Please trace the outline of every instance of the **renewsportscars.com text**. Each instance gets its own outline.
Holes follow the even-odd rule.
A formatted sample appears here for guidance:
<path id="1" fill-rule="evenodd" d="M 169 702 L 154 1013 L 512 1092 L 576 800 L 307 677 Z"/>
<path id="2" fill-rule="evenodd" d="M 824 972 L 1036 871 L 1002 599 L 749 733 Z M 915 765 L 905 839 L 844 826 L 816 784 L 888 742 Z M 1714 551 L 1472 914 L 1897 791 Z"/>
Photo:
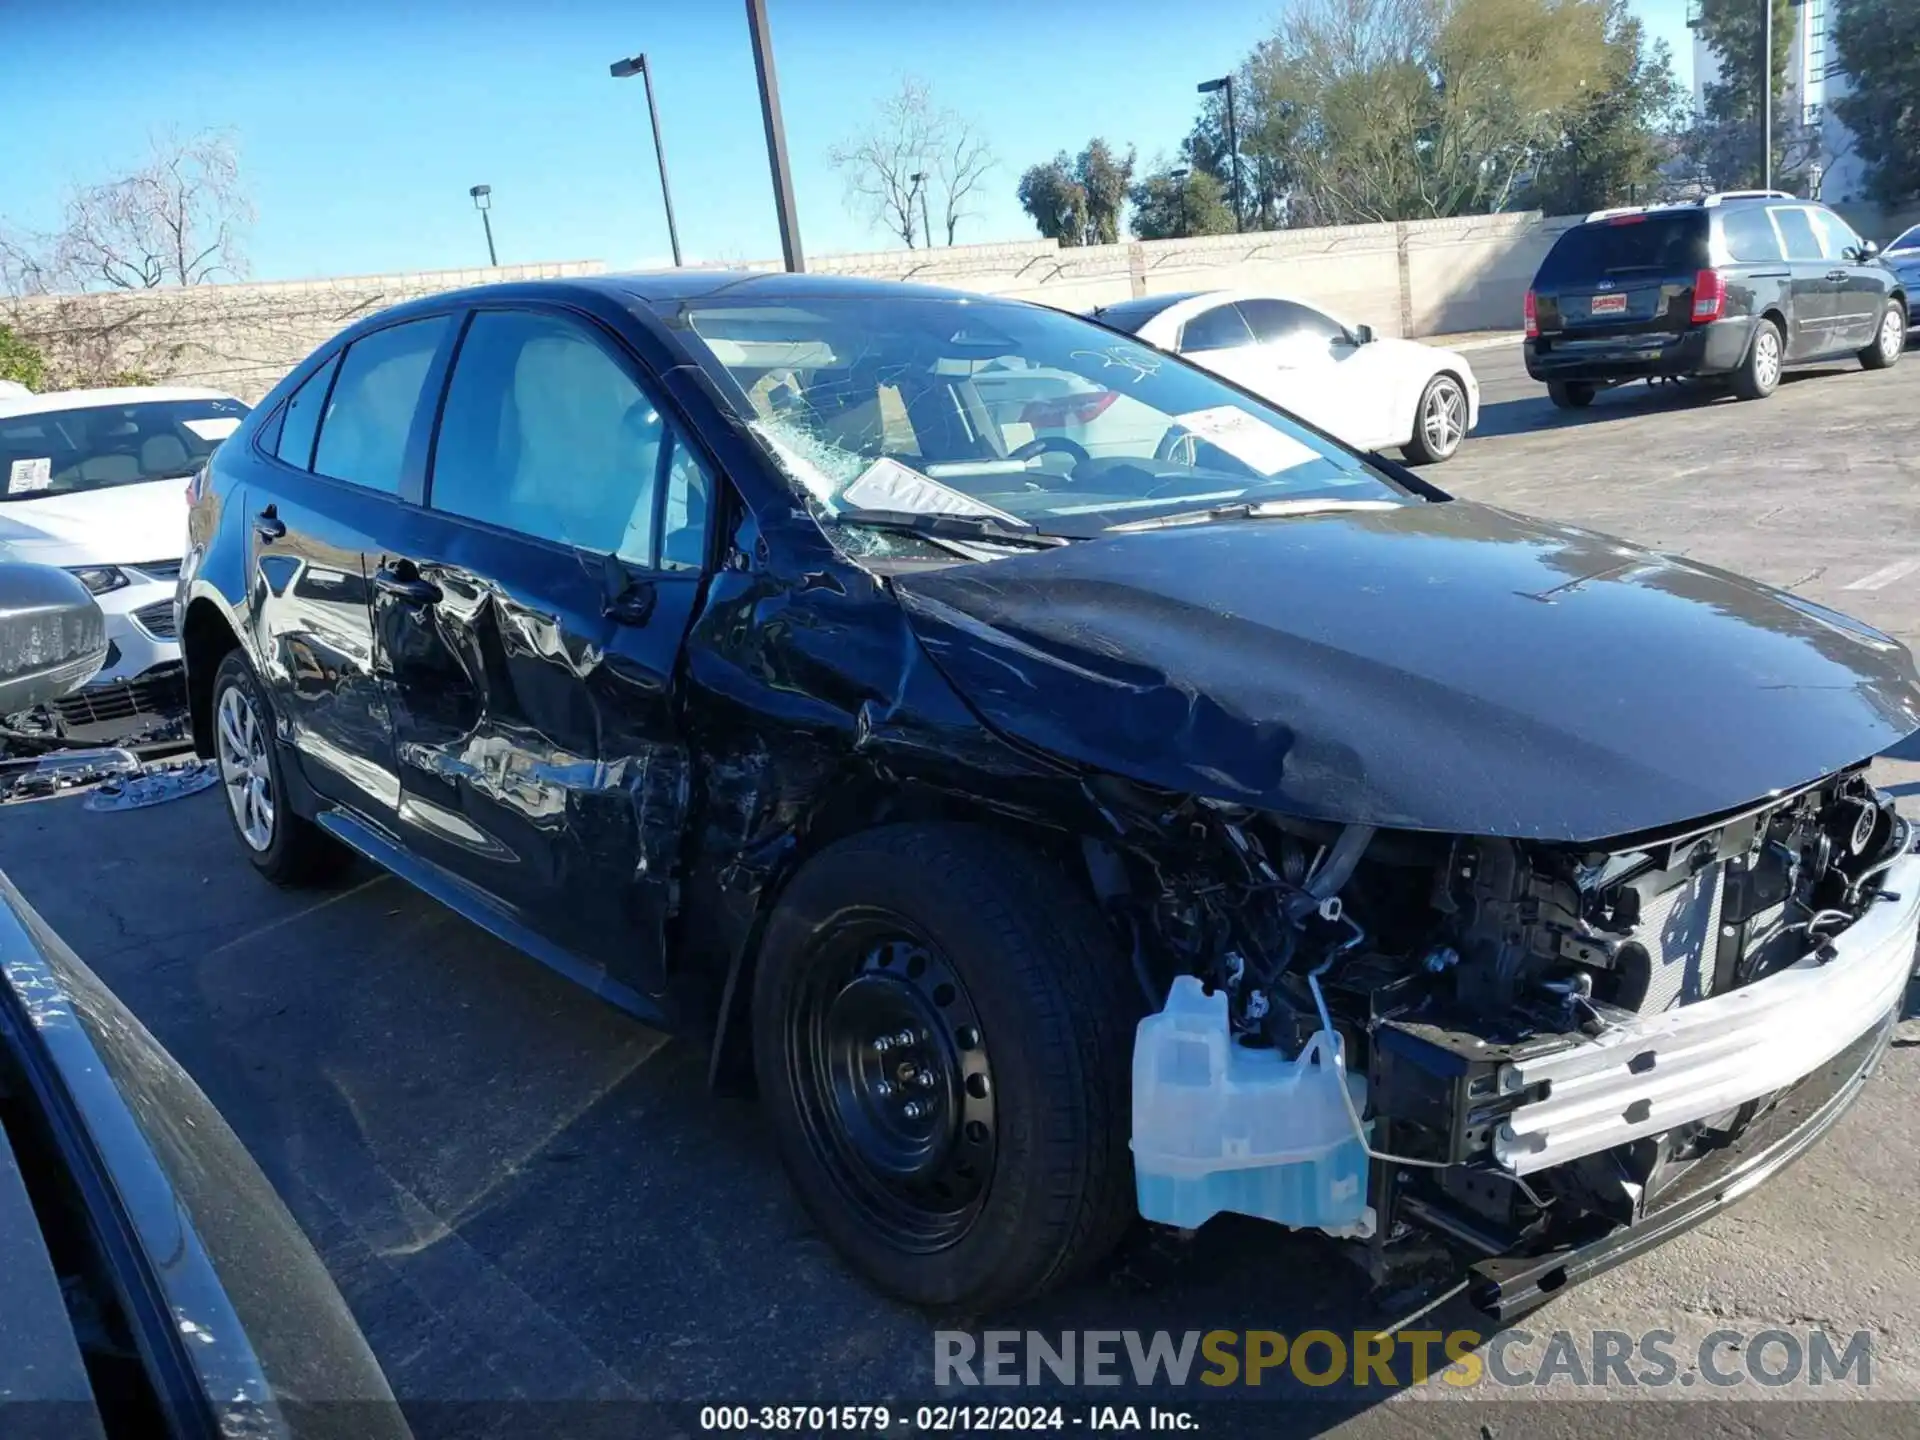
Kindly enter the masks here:
<path id="1" fill-rule="evenodd" d="M 1308 1330 L 1292 1336 L 1274 1331 L 940 1331 L 934 1335 L 934 1377 L 936 1386 L 1196 1386 L 1222 1389 L 1285 1385 L 1388 1389 L 1436 1380 L 1453 1387 L 1636 1389 L 1774 1390 L 1794 1386 L 1863 1391 L 1872 1385 L 1872 1333 L 1842 1334 L 1813 1329 L 1715 1330 L 1694 1344 L 1667 1330 L 1534 1332 L 1512 1327 L 1489 1336 L 1470 1330 L 1406 1330 L 1394 1335 Z"/>

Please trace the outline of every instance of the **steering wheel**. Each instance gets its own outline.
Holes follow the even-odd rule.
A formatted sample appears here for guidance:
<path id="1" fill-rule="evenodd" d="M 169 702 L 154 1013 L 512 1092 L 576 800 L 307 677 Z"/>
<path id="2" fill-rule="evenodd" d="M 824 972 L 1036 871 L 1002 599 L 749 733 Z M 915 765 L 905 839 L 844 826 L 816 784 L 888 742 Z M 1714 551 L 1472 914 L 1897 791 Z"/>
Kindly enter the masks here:
<path id="1" fill-rule="evenodd" d="M 1042 436 L 1034 439 L 1009 452 L 1008 459 L 1022 461 L 1036 457 L 1049 451 L 1055 451 L 1068 455 L 1076 466 L 1087 462 L 1091 458 L 1089 452 L 1079 444 L 1060 436 Z"/>

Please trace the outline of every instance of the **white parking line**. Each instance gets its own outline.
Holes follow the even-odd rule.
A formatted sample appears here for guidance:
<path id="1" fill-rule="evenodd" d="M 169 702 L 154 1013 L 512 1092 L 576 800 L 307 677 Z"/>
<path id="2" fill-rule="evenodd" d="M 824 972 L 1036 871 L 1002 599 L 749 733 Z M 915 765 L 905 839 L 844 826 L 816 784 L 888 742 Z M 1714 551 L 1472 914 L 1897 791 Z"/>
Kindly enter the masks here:
<path id="1" fill-rule="evenodd" d="M 1843 587 L 1850 591 L 1877 590 L 1920 570 L 1920 557 L 1913 557 L 1908 559 L 1891 563 Z"/>

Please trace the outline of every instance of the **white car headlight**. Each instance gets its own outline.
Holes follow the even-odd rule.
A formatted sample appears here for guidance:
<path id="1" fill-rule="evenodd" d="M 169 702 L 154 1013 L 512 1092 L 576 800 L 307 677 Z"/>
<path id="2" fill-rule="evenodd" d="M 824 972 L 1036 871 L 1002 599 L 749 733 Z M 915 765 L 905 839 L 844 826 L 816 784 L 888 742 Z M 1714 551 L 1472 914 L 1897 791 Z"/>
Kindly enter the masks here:
<path id="1" fill-rule="evenodd" d="M 127 573 L 118 567 L 110 565 L 68 567 L 70 573 L 79 578 L 89 591 L 96 596 L 102 595 L 125 587 L 132 583 Z"/>

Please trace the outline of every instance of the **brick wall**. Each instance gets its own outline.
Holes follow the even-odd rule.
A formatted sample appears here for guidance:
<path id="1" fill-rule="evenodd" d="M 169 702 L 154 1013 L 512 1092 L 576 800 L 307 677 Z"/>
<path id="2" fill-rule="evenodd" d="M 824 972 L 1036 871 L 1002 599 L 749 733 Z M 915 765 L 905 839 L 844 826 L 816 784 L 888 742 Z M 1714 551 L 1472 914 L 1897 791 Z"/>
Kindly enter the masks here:
<path id="1" fill-rule="evenodd" d="M 1553 239 L 1573 221 L 1525 213 L 1376 225 L 1293 230 L 1064 249 L 1046 241 L 811 256 L 812 270 L 916 282 L 1022 298 L 1076 311 L 1142 294 L 1217 288 L 1269 289 L 1313 301 L 1382 335 L 1426 336 L 1461 331 L 1517 328 L 1525 287 Z M 604 272 L 596 260 L 276 283 L 253 283 L 39 298 L 17 303 L 9 320 L 47 350 L 56 374 L 67 383 L 130 371 L 148 379 L 211 385 L 255 401 L 291 366 L 343 326 L 401 300 L 482 283 Z"/>
<path id="2" fill-rule="evenodd" d="M 574 261 L 286 282 L 226 284 L 29 298 L 15 303 L 6 319 L 46 351 L 53 373 L 63 383 L 96 382 L 122 372 L 154 381 L 208 385 L 256 401 L 290 368 L 331 335 L 368 314 L 409 299 L 477 284 L 600 273 L 606 268 L 600 261 Z"/>
<path id="3" fill-rule="evenodd" d="M 1294 230 L 1062 249 L 1050 241 L 810 256 L 810 269 L 924 283 L 1013 296 L 1076 311 L 1138 295 L 1216 288 L 1268 289 L 1310 300 L 1384 335 L 1422 336 L 1467 330 L 1518 328 L 1523 293 L 1548 246 L 1573 219 L 1546 219 L 1536 212 L 1390 224 Z"/>

